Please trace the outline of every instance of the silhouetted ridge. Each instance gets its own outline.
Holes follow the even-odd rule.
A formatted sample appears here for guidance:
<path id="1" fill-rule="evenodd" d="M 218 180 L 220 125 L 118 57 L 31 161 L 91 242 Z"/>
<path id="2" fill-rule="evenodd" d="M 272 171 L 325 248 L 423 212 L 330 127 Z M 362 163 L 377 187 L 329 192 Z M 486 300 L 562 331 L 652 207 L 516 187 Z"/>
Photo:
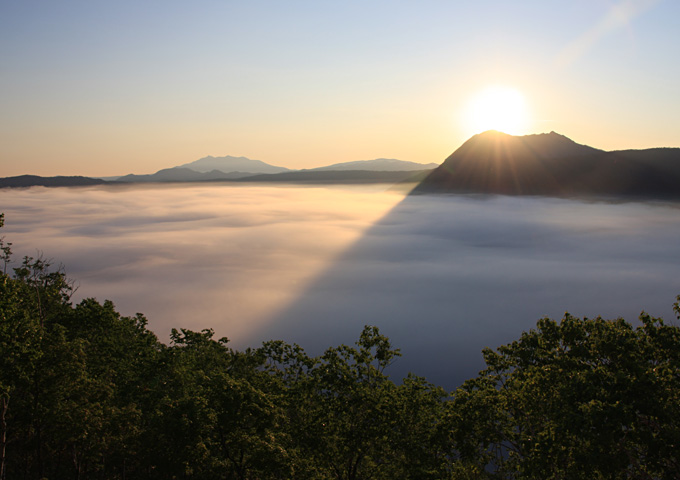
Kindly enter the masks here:
<path id="1" fill-rule="evenodd" d="M 288 168 L 281 167 L 268 164 L 259 160 L 255 160 L 244 157 L 236 157 L 230 156 L 218 157 L 208 156 L 198 160 L 178 166 L 178 168 L 187 168 L 198 172 L 205 173 L 216 170 L 224 173 L 237 172 L 248 172 L 252 174 L 269 174 L 287 172 Z"/>
<path id="2" fill-rule="evenodd" d="M 425 164 L 394 159 L 379 158 L 377 159 L 346 162 L 338 163 L 326 166 L 308 169 L 310 171 L 357 171 L 361 170 L 376 171 L 421 171 L 436 168 L 439 164 L 431 163 Z"/>
<path id="3" fill-rule="evenodd" d="M 564 196 L 577 195 L 598 195 L 676 197 L 680 196 L 680 149 L 674 148 L 607 152 L 577 143 L 566 137 L 557 133 L 516 136 L 494 131 L 488 131 L 472 137 L 453 153 L 416 188 L 415 192 L 442 192 Z"/>
<path id="4" fill-rule="evenodd" d="M 407 171 L 383 171 L 361 170 L 342 170 L 338 171 L 330 170 L 306 170 L 300 171 L 285 172 L 276 174 L 262 174 L 234 180 L 238 182 L 278 182 L 289 183 L 346 184 L 397 183 L 408 182 L 415 183 L 421 180 L 431 170 Z"/>
<path id="5" fill-rule="evenodd" d="M 130 174 L 118 178 L 115 182 L 132 183 L 161 182 L 194 182 L 235 179 L 252 175 L 252 173 L 236 172 L 223 173 L 222 171 L 214 170 L 203 173 L 182 167 L 175 167 L 160 170 L 154 174 L 138 175 Z"/>
<path id="6" fill-rule="evenodd" d="M 41 186 L 52 187 L 75 186 L 82 186 L 99 185 L 107 183 L 103 180 L 80 176 L 66 176 L 44 177 L 33 175 L 23 175 L 19 176 L 0 178 L 0 188 L 11 187 L 20 187 Z"/>

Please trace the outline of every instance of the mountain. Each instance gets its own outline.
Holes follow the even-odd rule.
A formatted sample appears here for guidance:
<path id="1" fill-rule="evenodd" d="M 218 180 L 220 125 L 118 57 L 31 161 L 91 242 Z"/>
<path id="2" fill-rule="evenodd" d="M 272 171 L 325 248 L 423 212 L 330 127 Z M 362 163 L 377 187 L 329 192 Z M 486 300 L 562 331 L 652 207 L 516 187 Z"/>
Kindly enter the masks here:
<path id="1" fill-rule="evenodd" d="M 0 188 L 13 187 L 20 187 L 41 186 L 52 187 L 75 186 L 84 186 L 99 185 L 107 183 L 103 180 L 80 176 L 66 176 L 44 177 L 33 175 L 23 175 L 19 176 L 0 178 Z"/>
<path id="2" fill-rule="evenodd" d="M 420 182 L 413 193 L 475 193 L 517 195 L 646 197 L 680 199 L 680 148 L 657 148 L 642 150 L 605 151 L 577 143 L 555 132 L 522 136 L 514 136 L 495 131 L 488 131 L 472 137 L 456 150 L 439 166 L 431 170 L 435 165 L 384 159 L 341 163 L 307 170 L 291 170 L 242 157 L 206 157 L 181 166 L 164 169 L 149 175 L 126 175 L 112 182 L 86 177 L 43 177 L 28 175 L 0 178 L 0 187 L 100 185 L 109 183 L 229 181 L 338 184 L 347 183 L 395 183 Z"/>
<path id="3" fill-rule="evenodd" d="M 332 184 L 355 184 L 390 183 L 419 182 L 429 170 L 419 171 L 383 171 L 361 170 L 346 170 L 342 171 L 326 170 L 321 171 L 307 170 L 293 171 L 274 174 L 263 174 L 242 178 L 234 181 L 245 182 L 265 182 L 269 183 L 274 182 L 287 183 Z"/>
<path id="4" fill-rule="evenodd" d="M 116 182 L 150 182 L 197 181 L 202 177 L 201 173 L 185 168 L 171 168 L 167 169 L 163 169 L 153 174 L 142 174 L 144 175 L 129 174 L 121 177 L 116 180 Z"/>
<path id="5" fill-rule="evenodd" d="M 326 183 L 347 181 L 351 183 L 377 181 L 381 183 L 388 182 L 390 178 L 395 178 L 399 181 L 404 181 L 404 172 L 416 172 L 435 168 L 437 164 L 422 164 L 392 159 L 381 159 L 341 163 L 307 170 L 291 170 L 244 157 L 214 157 L 210 156 L 179 166 L 160 170 L 153 174 L 139 175 L 131 174 L 120 177 L 113 181 L 128 183 L 159 182 L 191 182 L 233 180 L 248 178 L 248 181 L 288 181 L 299 182 L 318 181 Z M 349 172 L 401 172 L 387 175 L 353 173 Z M 311 172 L 348 172 L 342 175 L 333 174 L 322 175 Z"/>
<path id="6" fill-rule="evenodd" d="M 115 182 L 132 183 L 165 182 L 194 182 L 224 180 L 230 180 L 254 175 L 253 173 L 243 172 L 235 172 L 225 173 L 221 171 L 215 170 L 203 173 L 188 168 L 176 167 L 159 170 L 159 171 L 153 174 L 138 175 L 132 174 L 126 175 L 118 178 Z"/>
<path id="7" fill-rule="evenodd" d="M 577 143 L 562 135 L 554 133 L 520 136 L 514 136 L 494 131 L 489 131 L 474 136 L 467 141 L 424 179 L 414 191 L 415 193 L 434 192 L 479 193 L 518 195 L 570 196 L 575 195 L 657 197 L 680 197 L 680 148 L 662 148 L 643 150 L 628 150 L 608 152 Z"/>
<path id="8" fill-rule="evenodd" d="M 338 163 L 327 166 L 309 169 L 309 171 L 344 171 L 351 170 L 355 171 L 359 170 L 370 171 L 417 171 L 436 168 L 439 165 L 435 163 L 423 164 L 414 162 L 391 159 L 380 158 L 378 159 L 357 161 Z"/>
<path id="9" fill-rule="evenodd" d="M 226 173 L 235 172 L 246 172 L 254 174 L 267 173 L 279 173 L 289 171 L 289 169 L 268 164 L 259 160 L 252 160 L 245 157 L 234 157 L 230 156 L 218 157 L 207 156 L 198 160 L 178 166 L 177 168 L 188 168 L 197 172 L 207 173 L 215 170 Z"/>

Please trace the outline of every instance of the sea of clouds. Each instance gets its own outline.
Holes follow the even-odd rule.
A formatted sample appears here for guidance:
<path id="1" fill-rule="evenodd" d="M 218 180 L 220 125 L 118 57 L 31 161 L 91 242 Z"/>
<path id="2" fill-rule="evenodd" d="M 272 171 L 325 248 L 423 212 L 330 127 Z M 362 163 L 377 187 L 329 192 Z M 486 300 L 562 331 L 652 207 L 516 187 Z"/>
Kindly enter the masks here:
<path id="1" fill-rule="evenodd" d="M 217 336 L 229 336 L 235 348 L 253 347 L 270 338 L 299 343 L 314 355 L 327 347 L 355 341 L 364 325 L 377 325 L 404 354 L 387 372 L 398 378 L 411 371 L 450 389 L 483 368 L 481 349 L 510 342 L 545 316 L 560 319 L 566 311 L 578 316 L 636 319 L 642 309 L 675 323 L 671 306 L 680 289 L 680 207 L 676 204 L 586 202 L 554 199 L 493 196 L 411 195 L 377 186 L 347 187 L 311 187 L 213 184 L 209 185 L 149 185 L 79 188 L 0 189 L 0 211 L 6 214 L 5 241 L 12 242 L 16 258 L 41 254 L 62 265 L 79 286 L 73 301 L 88 297 L 112 300 L 123 314 L 145 313 L 152 329 L 166 342 L 171 328 L 214 329 Z"/>

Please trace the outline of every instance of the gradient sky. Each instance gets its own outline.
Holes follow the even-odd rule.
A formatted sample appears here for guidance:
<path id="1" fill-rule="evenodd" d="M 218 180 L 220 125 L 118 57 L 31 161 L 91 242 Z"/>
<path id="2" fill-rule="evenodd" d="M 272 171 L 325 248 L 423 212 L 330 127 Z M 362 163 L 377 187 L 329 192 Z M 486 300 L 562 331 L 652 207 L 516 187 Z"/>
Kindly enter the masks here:
<path id="1" fill-rule="evenodd" d="M 339 162 L 385 157 L 421 162 L 440 162 L 471 135 L 464 111 L 472 95 L 490 85 L 506 85 L 523 93 L 530 112 L 525 134 L 556 131 L 576 141 L 608 150 L 680 145 L 680 64 L 678 60 L 680 4 L 677 0 L 465 1 L 193 1 L 0 1 L 0 177 L 23 174 L 96 176 L 147 173 L 207 156 L 240 155 L 291 168 L 308 168 Z"/>

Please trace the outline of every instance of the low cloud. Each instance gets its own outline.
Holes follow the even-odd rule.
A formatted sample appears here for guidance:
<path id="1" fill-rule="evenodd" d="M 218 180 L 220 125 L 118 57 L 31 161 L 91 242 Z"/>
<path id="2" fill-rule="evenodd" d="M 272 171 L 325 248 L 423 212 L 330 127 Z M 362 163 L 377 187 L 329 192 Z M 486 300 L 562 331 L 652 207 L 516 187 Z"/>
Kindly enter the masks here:
<path id="1" fill-rule="evenodd" d="M 396 378 L 410 370 L 450 389 L 482 368 L 481 349 L 510 342 L 544 316 L 560 318 L 566 310 L 575 315 L 634 318 L 643 310 L 673 320 L 671 305 L 680 288 L 677 272 L 680 255 L 678 209 L 669 205 L 587 203 L 550 199 L 450 196 L 402 196 L 375 188 L 316 188 L 253 186 L 203 185 L 107 188 L 0 190 L 0 210 L 7 214 L 4 235 L 18 255 L 35 255 L 37 250 L 65 265 L 68 274 L 79 281 L 78 297 L 111 298 L 123 314 L 146 313 L 151 326 L 164 341 L 171 327 L 214 328 L 219 336 L 228 336 L 239 349 L 273 338 L 299 343 L 314 355 L 331 345 L 354 342 L 364 324 L 378 325 L 405 354 L 390 369 Z"/>

